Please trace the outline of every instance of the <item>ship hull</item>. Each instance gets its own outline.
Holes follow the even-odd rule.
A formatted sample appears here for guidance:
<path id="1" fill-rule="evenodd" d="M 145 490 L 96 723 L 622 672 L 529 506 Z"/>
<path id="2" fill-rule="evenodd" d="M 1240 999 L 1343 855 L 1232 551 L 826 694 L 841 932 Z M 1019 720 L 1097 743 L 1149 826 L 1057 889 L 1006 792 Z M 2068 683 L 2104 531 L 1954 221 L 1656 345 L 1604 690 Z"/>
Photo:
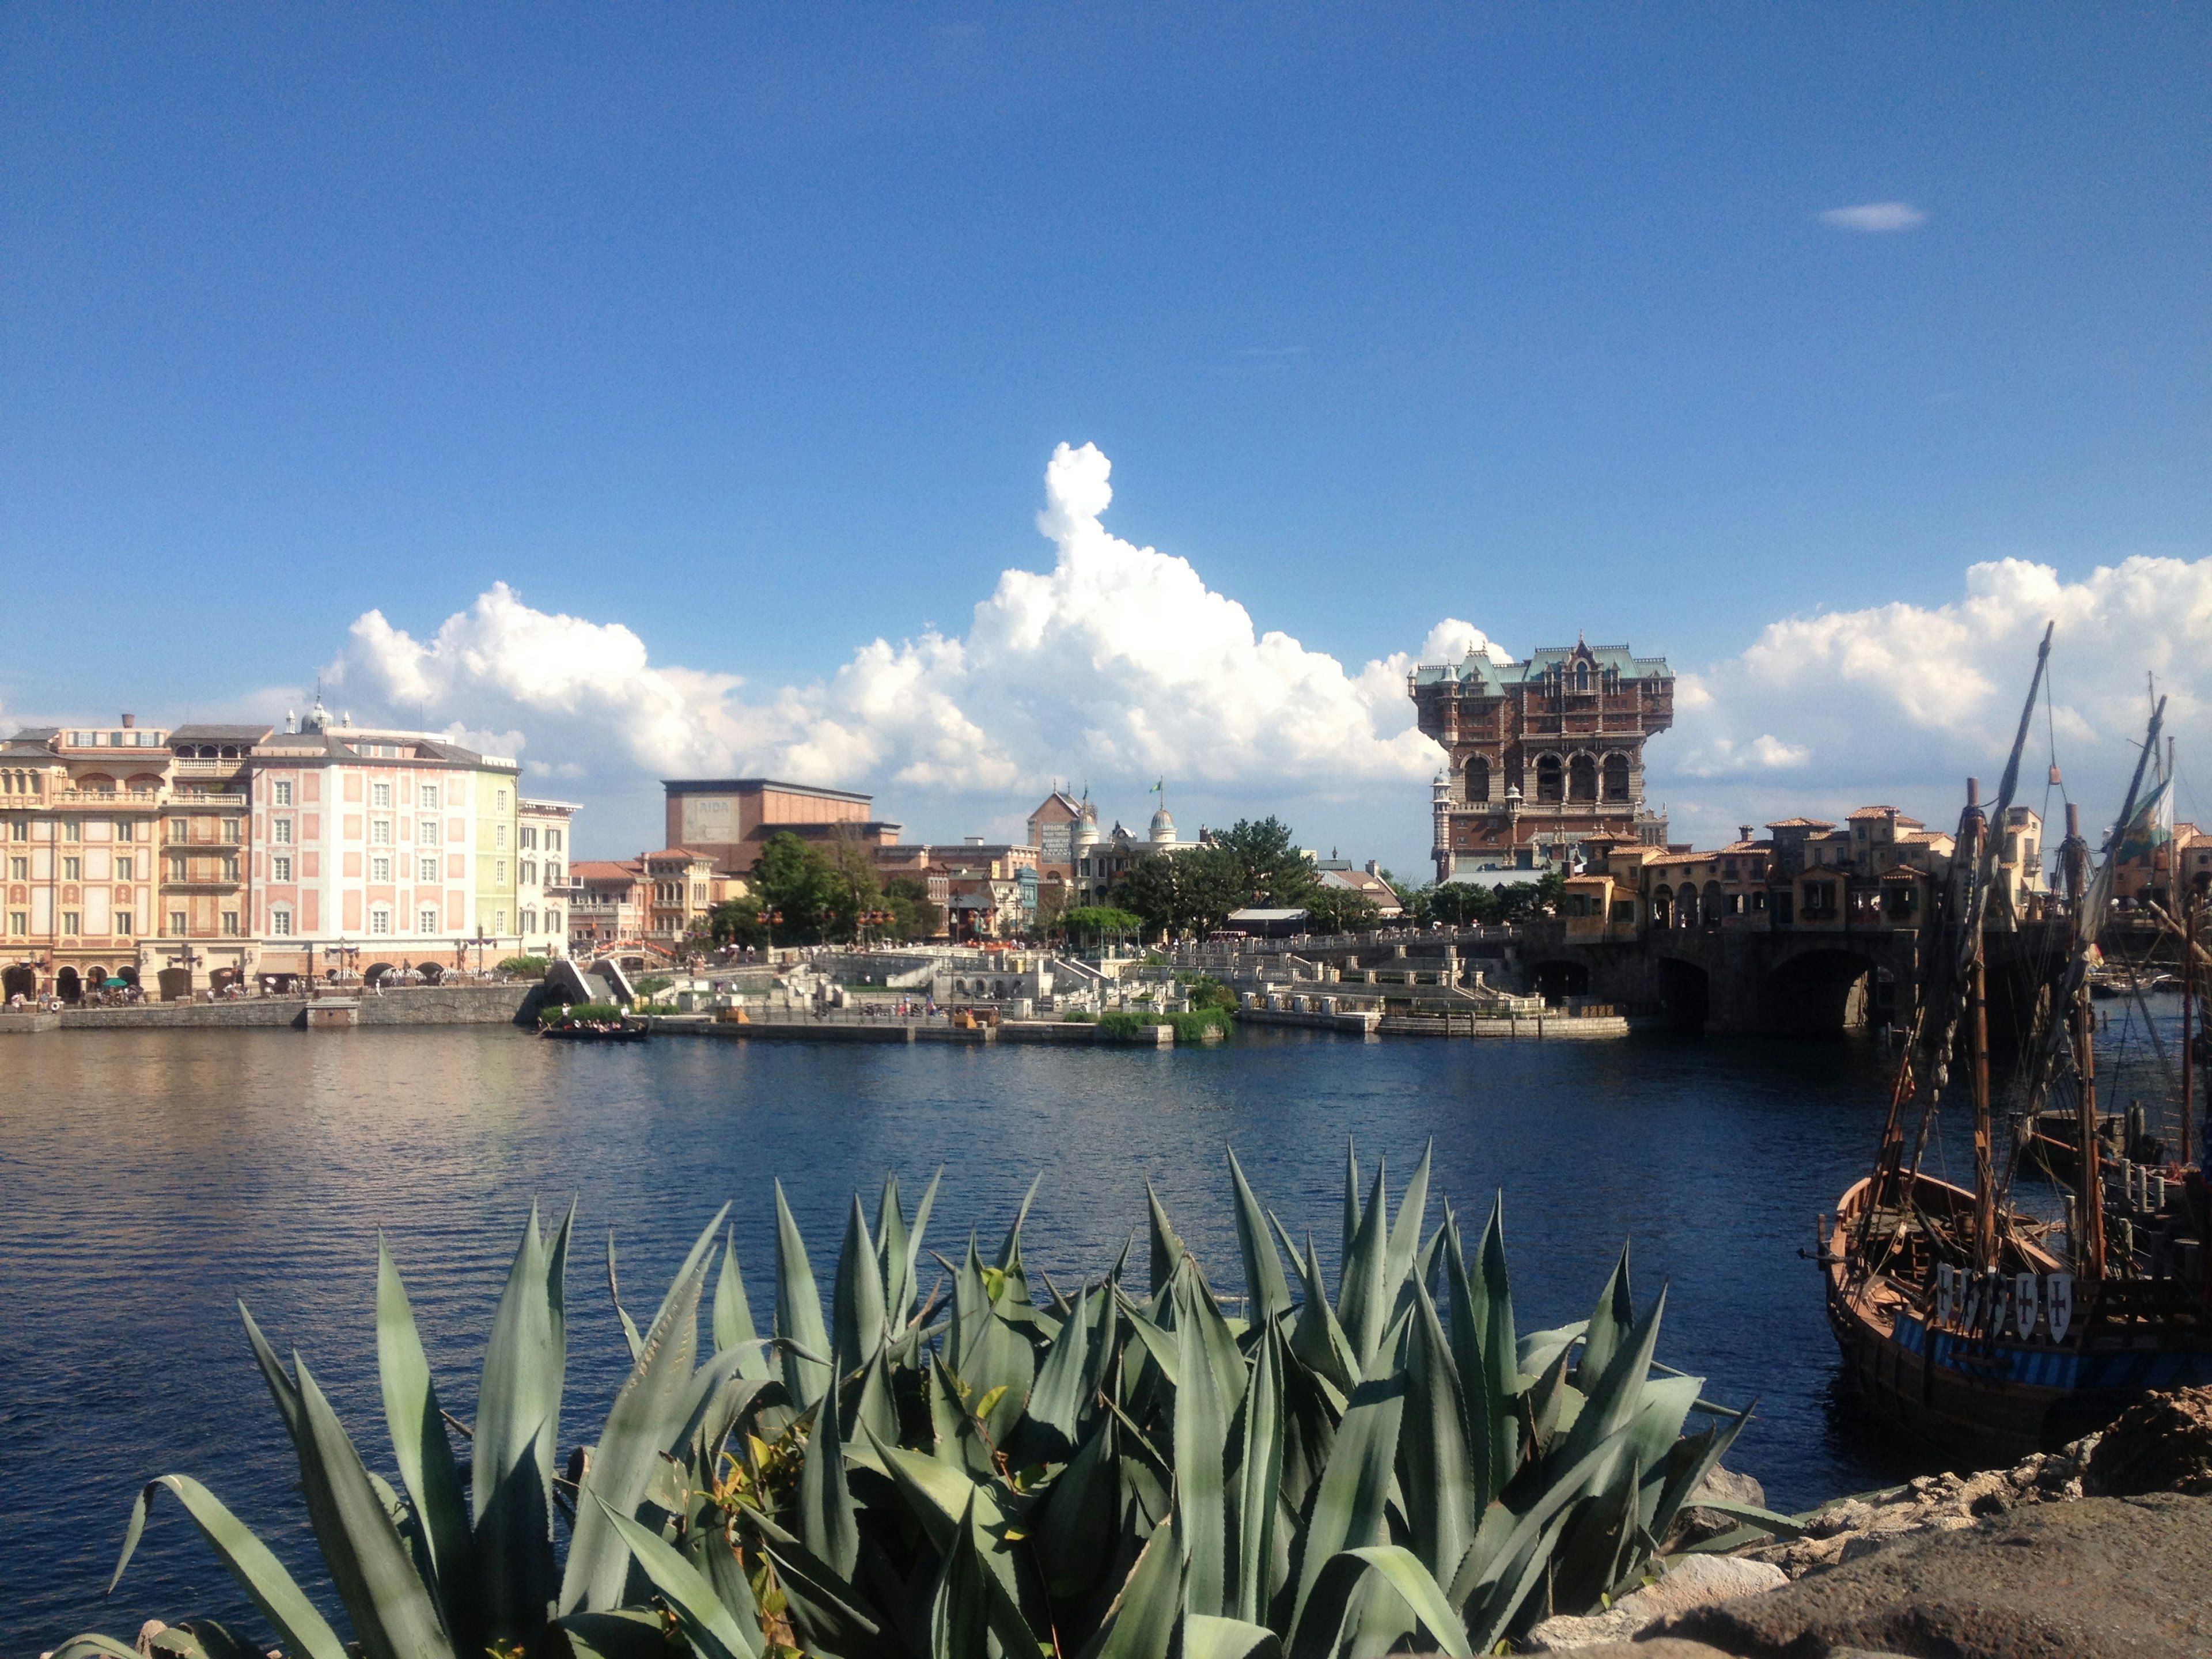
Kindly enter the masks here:
<path id="1" fill-rule="evenodd" d="M 2185 1346 L 2142 1334 L 2117 1333 L 2106 1340 L 2063 1342 L 1973 1336 L 1930 1327 L 1918 1313 L 1893 1302 L 1885 1307 L 1852 1277 L 1849 1255 L 1831 1244 L 1844 1243 L 1866 1196 L 1863 1182 L 1845 1196 L 1822 1253 L 1829 1319 L 1848 1373 L 1866 1404 L 1960 1468 L 2005 1468 L 2039 1450 L 2052 1450 L 2102 1428 L 2148 1390 L 2212 1383 L 2212 1349 L 2197 1340 Z M 1929 1208 L 1954 1209 L 1972 1194 L 1923 1177 L 1919 1195 Z M 2061 1264 L 2048 1257 L 2027 1264 L 2039 1271 L 2055 1271 Z"/>

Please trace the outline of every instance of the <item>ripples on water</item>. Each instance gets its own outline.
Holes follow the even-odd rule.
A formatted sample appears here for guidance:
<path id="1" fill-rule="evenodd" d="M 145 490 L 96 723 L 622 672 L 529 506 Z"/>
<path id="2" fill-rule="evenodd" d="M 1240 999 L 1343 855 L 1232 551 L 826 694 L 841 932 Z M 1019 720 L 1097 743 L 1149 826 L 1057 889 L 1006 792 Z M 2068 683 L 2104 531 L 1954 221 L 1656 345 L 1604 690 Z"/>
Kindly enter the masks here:
<path id="1" fill-rule="evenodd" d="M 1784 1510 L 1899 1477 L 1897 1450 L 1835 1397 L 1836 1361 L 1809 1263 L 1814 1216 L 1867 1167 L 1886 1095 L 1887 1059 L 1871 1042 L 1355 1042 L 1297 1033 L 1244 1033 L 1225 1048 L 1164 1052 L 662 1042 L 604 1049 L 538 1042 L 504 1029 L 412 1031 L 100 1034 L 7 1040 L 0 1053 L 0 1656 L 32 1656 L 86 1628 L 131 1638 L 146 1617 L 256 1616 L 182 1513 L 166 1498 L 113 1601 L 101 1600 L 135 1488 L 153 1474 L 192 1474 L 259 1531 L 335 1617 L 294 1492 L 297 1468 L 250 1357 L 233 1304 L 243 1297 L 281 1352 L 301 1349 L 373 1464 L 390 1471 L 374 1359 L 374 1237 L 390 1235 L 449 1410 L 470 1417 L 483 1335 L 529 1202 L 580 1204 L 569 1278 L 570 1369 L 563 1446 L 593 1434 L 628 1361 L 604 1285 L 604 1240 L 616 1228 L 628 1300 L 650 1309 L 696 1231 L 729 1199 L 755 1310 L 773 1307 L 773 1176 L 781 1177 L 826 1289 L 851 1192 L 901 1170 L 911 1206 L 932 1167 L 947 1166 L 929 1243 L 951 1255 L 970 1224 L 994 1248 L 1032 1175 L 1045 1172 L 1024 1254 L 1064 1285 L 1103 1270 L 1144 1216 L 1146 1177 L 1219 1288 L 1241 1280 L 1223 1150 L 1234 1145 L 1261 1196 L 1297 1232 L 1311 1228 L 1334 1271 L 1346 1134 L 1401 1176 L 1433 1136 L 1436 1186 L 1475 1225 L 1501 1186 L 1522 1328 L 1584 1317 L 1624 1237 L 1632 1238 L 1639 1301 L 1672 1281 L 1660 1357 L 1708 1376 L 1718 1399 L 1761 1405 L 1730 1462 L 1759 1476 Z"/>

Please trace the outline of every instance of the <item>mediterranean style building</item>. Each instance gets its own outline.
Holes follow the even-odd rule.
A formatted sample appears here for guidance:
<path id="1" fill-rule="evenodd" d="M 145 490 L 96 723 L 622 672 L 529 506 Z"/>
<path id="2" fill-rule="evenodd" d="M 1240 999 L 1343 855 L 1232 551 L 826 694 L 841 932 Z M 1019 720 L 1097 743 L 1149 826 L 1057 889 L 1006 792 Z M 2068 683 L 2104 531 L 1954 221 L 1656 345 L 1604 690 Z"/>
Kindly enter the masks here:
<path id="1" fill-rule="evenodd" d="M 1437 882 L 1510 880 L 1505 872 L 1573 866 L 1586 839 L 1664 847 L 1668 825 L 1645 808 L 1643 745 L 1671 726 L 1674 676 L 1663 659 L 1636 657 L 1627 646 L 1592 647 L 1581 641 L 1571 647 L 1538 649 L 1527 661 L 1502 663 L 1477 650 L 1458 663 L 1419 665 L 1407 677 L 1419 729 L 1442 746 L 1447 759 L 1432 790 L 1432 851 Z"/>
<path id="2" fill-rule="evenodd" d="M 570 822 L 580 807 L 574 803 L 522 798 L 518 800 L 517 861 L 518 929 L 525 954 L 558 957 L 568 954 L 568 912 L 576 890 L 570 880 L 568 848 Z"/>
<path id="3" fill-rule="evenodd" d="M 518 763 L 469 750 L 436 734 L 358 727 L 331 719 L 319 701 L 308 715 L 281 732 L 259 724 L 144 728 L 126 714 L 117 726 L 31 728 L 0 743 L 0 995 L 78 997 L 116 981 L 173 998 L 255 978 L 279 982 L 340 969 L 484 960 L 548 945 L 522 932 L 521 895 L 532 892 L 544 936 L 565 939 L 565 859 L 522 877 Z M 531 824 L 541 860 L 549 823 L 559 854 L 574 808 L 547 802 Z"/>

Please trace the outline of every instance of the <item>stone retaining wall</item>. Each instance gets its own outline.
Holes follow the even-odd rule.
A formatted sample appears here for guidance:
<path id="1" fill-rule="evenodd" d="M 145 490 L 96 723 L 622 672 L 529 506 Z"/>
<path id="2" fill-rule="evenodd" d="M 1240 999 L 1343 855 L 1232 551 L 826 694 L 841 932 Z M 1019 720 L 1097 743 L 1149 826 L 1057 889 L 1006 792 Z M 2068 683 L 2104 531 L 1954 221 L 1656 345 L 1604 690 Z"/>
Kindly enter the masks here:
<path id="1" fill-rule="evenodd" d="M 501 986 L 413 987 L 360 996 L 357 1024 L 363 1026 L 483 1024 L 530 1024 L 542 987 L 534 982 Z M 177 1029 L 233 1030 L 303 1028 L 307 1002 L 300 999 L 267 998 L 204 1003 L 150 1003 L 134 1006 L 64 1010 L 56 1018 L 64 1030 Z"/>

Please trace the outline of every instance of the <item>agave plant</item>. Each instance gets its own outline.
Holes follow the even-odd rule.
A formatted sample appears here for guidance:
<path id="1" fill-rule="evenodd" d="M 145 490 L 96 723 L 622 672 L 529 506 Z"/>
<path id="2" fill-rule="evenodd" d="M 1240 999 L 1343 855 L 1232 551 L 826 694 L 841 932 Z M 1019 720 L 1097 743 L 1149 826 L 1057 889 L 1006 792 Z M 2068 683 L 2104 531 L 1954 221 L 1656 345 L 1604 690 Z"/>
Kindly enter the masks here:
<path id="1" fill-rule="evenodd" d="M 1426 1152 L 1392 1213 L 1383 1170 L 1365 1187 L 1348 1147 L 1340 1276 L 1332 1301 L 1310 1235 L 1302 1247 L 1228 1159 L 1245 1296 L 1233 1317 L 1149 1188 L 1149 1265 L 1141 1294 L 1127 1278 L 1128 1255 L 1072 1292 L 1031 1285 L 1021 1245 L 1035 1184 L 988 1262 L 973 1236 L 924 1296 L 920 1259 L 938 1182 L 908 1217 L 894 1176 L 871 1224 L 857 1195 L 846 1222 L 827 1314 L 801 1231 L 778 1185 L 774 1335 L 757 1335 L 725 1207 L 700 1235 L 644 1331 L 623 1311 L 611 1237 L 607 1278 L 633 1361 L 596 1439 L 556 1468 L 565 1352 L 564 1280 L 574 1210 L 548 1244 L 533 1209 L 493 1322 L 465 1484 L 398 1272 L 379 1248 L 379 1363 L 397 1487 L 368 1468 L 296 1352 L 289 1371 L 246 1314 L 249 1341 L 296 1449 L 313 1533 L 364 1659 L 658 1659 L 683 1646 L 702 1659 L 755 1659 L 799 1650 L 842 1659 L 1086 1654 L 1102 1659 L 1377 1654 L 1414 1638 L 1459 1656 L 1488 1650 L 1552 1611 L 1582 1612 L 1646 1577 L 1674 1516 L 1744 1423 L 1653 1359 L 1665 1295 L 1636 1311 L 1626 1249 L 1587 1322 L 1518 1336 L 1498 1207 L 1470 1256 L 1449 1204 L 1431 1230 Z M 177 1495 L 295 1659 L 348 1659 L 348 1648 L 266 1547 L 197 1481 L 166 1474 L 140 1492 L 115 1574 L 119 1581 L 159 1492 Z M 214 1620 L 193 1620 L 156 1637 L 168 1659 L 259 1659 L 259 1650 Z M 56 1659 L 136 1659 L 122 1644 L 83 1635 Z"/>

